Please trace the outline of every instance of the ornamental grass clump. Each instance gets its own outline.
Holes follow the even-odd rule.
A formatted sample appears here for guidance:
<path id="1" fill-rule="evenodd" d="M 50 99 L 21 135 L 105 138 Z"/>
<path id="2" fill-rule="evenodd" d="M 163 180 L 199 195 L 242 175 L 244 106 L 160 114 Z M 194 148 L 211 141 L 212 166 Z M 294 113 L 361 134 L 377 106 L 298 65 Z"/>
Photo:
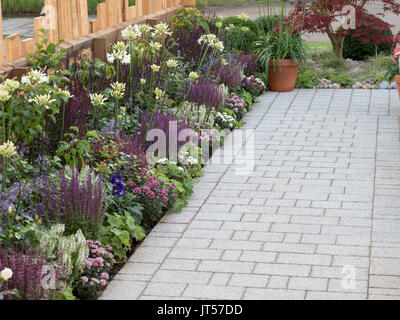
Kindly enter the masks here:
<path id="1" fill-rule="evenodd" d="M 39 211 L 47 223 L 55 222 L 64 223 L 67 235 L 74 233 L 81 229 L 86 237 L 98 237 L 107 207 L 104 190 L 101 178 L 93 179 L 93 169 L 88 173 L 86 181 L 81 182 L 79 178 L 79 173 L 77 169 L 73 169 L 71 177 L 67 177 L 62 169 L 56 181 L 52 181 L 47 177 L 45 178 L 44 187 L 41 194 L 42 200 L 39 206 Z"/>
<path id="2" fill-rule="evenodd" d="M 13 276 L 7 281 L 3 283 L 1 291 L 10 291 L 17 289 L 19 294 L 22 299 L 31 300 L 44 300 L 59 298 L 64 287 L 60 280 L 67 280 L 62 278 L 63 270 L 62 255 L 60 254 L 56 257 L 54 262 L 47 258 L 45 253 L 28 246 L 13 246 L 10 248 L 0 245 L 0 270 L 11 268 Z M 14 299 L 15 295 L 7 294 L 3 297 L 6 299 Z"/>

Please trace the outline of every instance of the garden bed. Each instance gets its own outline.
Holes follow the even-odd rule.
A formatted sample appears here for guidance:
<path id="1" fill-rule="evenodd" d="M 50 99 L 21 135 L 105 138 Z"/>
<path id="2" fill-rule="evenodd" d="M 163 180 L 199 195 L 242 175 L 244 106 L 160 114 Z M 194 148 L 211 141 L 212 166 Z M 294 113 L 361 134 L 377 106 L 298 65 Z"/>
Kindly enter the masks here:
<path id="1" fill-rule="evenodd" d="M 0 270 L 6 269 L 7 279 L 1 280 L 2 297 L 8 299 L 95 299 L 134 251 L 137 245 L 167 211 L 178 212 L 185 206 L 204 165 L 216 142 L 221 142 L 229 131 L 241 126 L 240 121 L 265 88 L 264 82 L 252 75 L 259 69 L 255 55 L 226 47 L 223 21 L 219 18 L 206 18 L 194 9 L 182 9 L 166 24 L 128 26 L 120 32 L 123 40 L 112 44 L 104 62 L 95 58 L 86 49 L 77 55 L 66 57 L 67 49 L 45 46 L 29 59 L 31 71 L 21 77 L 21 81 L 7 80 L 0 86 L 1 114 L 1 153 L 0 240 Z M 43 276 L 41 271 L 44 267 L 52 269 L 54 287 L 43 286 Z M 7 268 L 13 268 L 11 278 Z"/>

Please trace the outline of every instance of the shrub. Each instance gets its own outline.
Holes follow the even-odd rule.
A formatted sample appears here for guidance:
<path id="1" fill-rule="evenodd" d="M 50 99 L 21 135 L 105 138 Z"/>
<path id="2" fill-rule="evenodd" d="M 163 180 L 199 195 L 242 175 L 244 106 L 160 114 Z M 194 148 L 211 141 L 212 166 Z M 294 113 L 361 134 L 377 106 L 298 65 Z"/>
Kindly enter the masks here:
<path id="1" fill-rule="evenodd" d="M 260 31 L 265 33 L 265 34 L 270 32 L 274 30 L 279 20 L 279 16 L 277 15 L 268 15 L 264 16 L 261 16 L 256 19 L 255 20 L 255 21 L 258 26 Z"/>
<path id="2" fill-rule="evenodd" d="M 318 84 L 319 82 L 318 76 L 317 73 L 312 70 L 306 70 L 302 73 L 299 73 L 297 77 L 296 84 L 296 88 L 312 88 Z"/>
<path id="3" fill-rule="evenodd" d="M 245 16 L 232 16 L 230 17 L 224 18 L 222 22 L 224 27 L 230 26 L 231 24 L 235 26 L 236 27 L 246 27 L 252 32 L 256 34 L 257 34 L 261 31 L 260 30 L 257 24 L 257 23 Z"/>
<path id="4" fill-rule="evenodd" d="M 345 37 L 343 49 L 343 57 L 355 60 L 364 60 L 368 57 L 373 56 L 381 52 L 386 52 L 390 50 L 392 43 L 392 39 L 393 35 L 390 28 L 390 24 L 383 21 L 379 18 L 369 14 L 363 14 L 363 19 L 357 18 L 357 29 L 353 30 Z"/>
<path id="5" fill-rule="evenodd" d="M 375 84 L 378 84 L 387 79 L 387 73 L 393 65 L 393 61 L 387 56 L 382 54 L 377 56 L 368 58 L 367 63 L 363 68 L 361 72 L 356 75 L 356 79 L 359 81 L 367 80 Z"/>
<path id="6" fill-rule="evenodd" d="M 262 93 L 266 88 L 265 84 L 264 83 L 261 79 L 257 78 L 252 75 L 253 76 L 247 77 L 245 76 L 242 80 L 241 87 L 245 89 L 247 91 L 253 96 L 258 96 L 262 94 Z"/>
<path id="7" fill-rule="evenodd" d="M 248 29 L 244 29 L 248 27 L 235 26 L 227 31 L 226 37 L 224 41 L 227 50 L 232 51 L 236 50 L 243 51 L 249 53 L 252 49 L 252 43 L 258 39 L 258 34 Z"/>
<path id="8" fill-rule="evenodd" d="M 334 76 L 329 79 L 333 81 L 333 82 L 341 84 L 341 86 L 346 87 L 350 87 L 355 84 L 355 79 L 354 81 L 353 77 L 348 74 L 341 74 Z"/>

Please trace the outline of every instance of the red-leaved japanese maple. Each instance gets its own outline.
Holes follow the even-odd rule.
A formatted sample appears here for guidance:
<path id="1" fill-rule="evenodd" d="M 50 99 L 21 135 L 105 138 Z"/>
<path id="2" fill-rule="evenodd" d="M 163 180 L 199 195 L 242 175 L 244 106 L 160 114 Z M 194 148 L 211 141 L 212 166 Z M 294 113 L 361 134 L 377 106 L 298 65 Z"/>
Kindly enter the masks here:
<path id="1" fill-rule="evenodd" d="M 291 18 L 302 17 L 303 21 L 303 30 L 312 33 L 326 33 L 331 41 L 335 55 L 341 59 L 343 56 L 343 45 L 344 39 L 350 31 L 342 26 L 335 28 L 335 24 L 340 23 L 344 17 L 348 17 L 349 12 L 343 7 L 348 6 L 354 7 L 356 15 L 356 29 L 374 31 L 364 35 L 357 31 L 351 36 L 358 38 L 362 42 L 372 42 L 376 44 L 386 41 L 387 35 L 380 31 L 387 30 L 389 24 L 378 18 L 384 17 L 385 13 L 390 11 L 397 15 L 400 15 L 400 2 L 397 0 L 315 0 L 308 2 L 301 0 L 304 5 L 296 7 L 290 14 Z M 371 3 L 379 4 L 381 10 L 373 15 L 366 10 L 366 5 Z M 366 17 L 370 17 L 368 20 Z"/>

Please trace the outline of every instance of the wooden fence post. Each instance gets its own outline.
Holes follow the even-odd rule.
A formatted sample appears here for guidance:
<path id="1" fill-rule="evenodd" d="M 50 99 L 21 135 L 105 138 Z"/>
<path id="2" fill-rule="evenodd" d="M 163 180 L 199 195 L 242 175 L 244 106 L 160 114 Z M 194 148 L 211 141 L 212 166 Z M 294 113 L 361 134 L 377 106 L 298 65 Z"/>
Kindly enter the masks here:
<path id="1" fill-rule="evenodd" d="M 141 17 L 143 14 L 143 0 L 135 0 L 136 12 L 136 17 Z"/>
<path id="2" fill-rule="evenodd" d="M 48 30 L 49 31 L 48 36 L 49 41 L 55 44 L 58 43 L 58 17 L 57 4 L 57 0 L 45 0 L 44 5 L 45 3 L 45 15 L 44 28 Z"/>
<path id="3" fill-rule="evenodd" d="M 44 28 L 44 17 L 42 16 L 33 19 L 34 25 L 35 43 L 38 44 L 41 42 L 42 38 L 39 38 L 40 30 L 40 29 Z"/>
<path id="4" fill-rule="evenodd" d="M 7 63 L 12 62 L 19 59 L 21 56 L 21 48 L 20 35 L 18 34 L 14 34 L 9 36 L 8 35 L 5 39 L 6 57 L 6 59 Z"/>
<path id="5" fill-rule="evenodd" d="M 103 30 L 103 29 L 107 28 L 107 10 L 106 3 L 99 3 L 97 6 L 97 31 Z"/>
<path id="6" fill-rule="evenodd" d="M 0 44 L 0 65 L 3 65 L 4 63 L 4 57 L 3 40 L 2 22 L 2 15 L 1 4 L 1 0 L 0 1 L 0 35 L 1 39 Z"/>
<path id="7" fill-rule="evenodd" d="M 22 40 L 21 43 L 21 57 L 26 57 L 30 54 L 34 53 L 35 47 L 35 39 L 33 38 L 27 38 L 29 39 Z"/>
<path id="8" fill-rule="evenodd" d="M 88 7 L 87 0 L 77 0 L 77 12 L 79 28 L 79 37 L 85 36 L 89 34 L 89 30 Z"/>

